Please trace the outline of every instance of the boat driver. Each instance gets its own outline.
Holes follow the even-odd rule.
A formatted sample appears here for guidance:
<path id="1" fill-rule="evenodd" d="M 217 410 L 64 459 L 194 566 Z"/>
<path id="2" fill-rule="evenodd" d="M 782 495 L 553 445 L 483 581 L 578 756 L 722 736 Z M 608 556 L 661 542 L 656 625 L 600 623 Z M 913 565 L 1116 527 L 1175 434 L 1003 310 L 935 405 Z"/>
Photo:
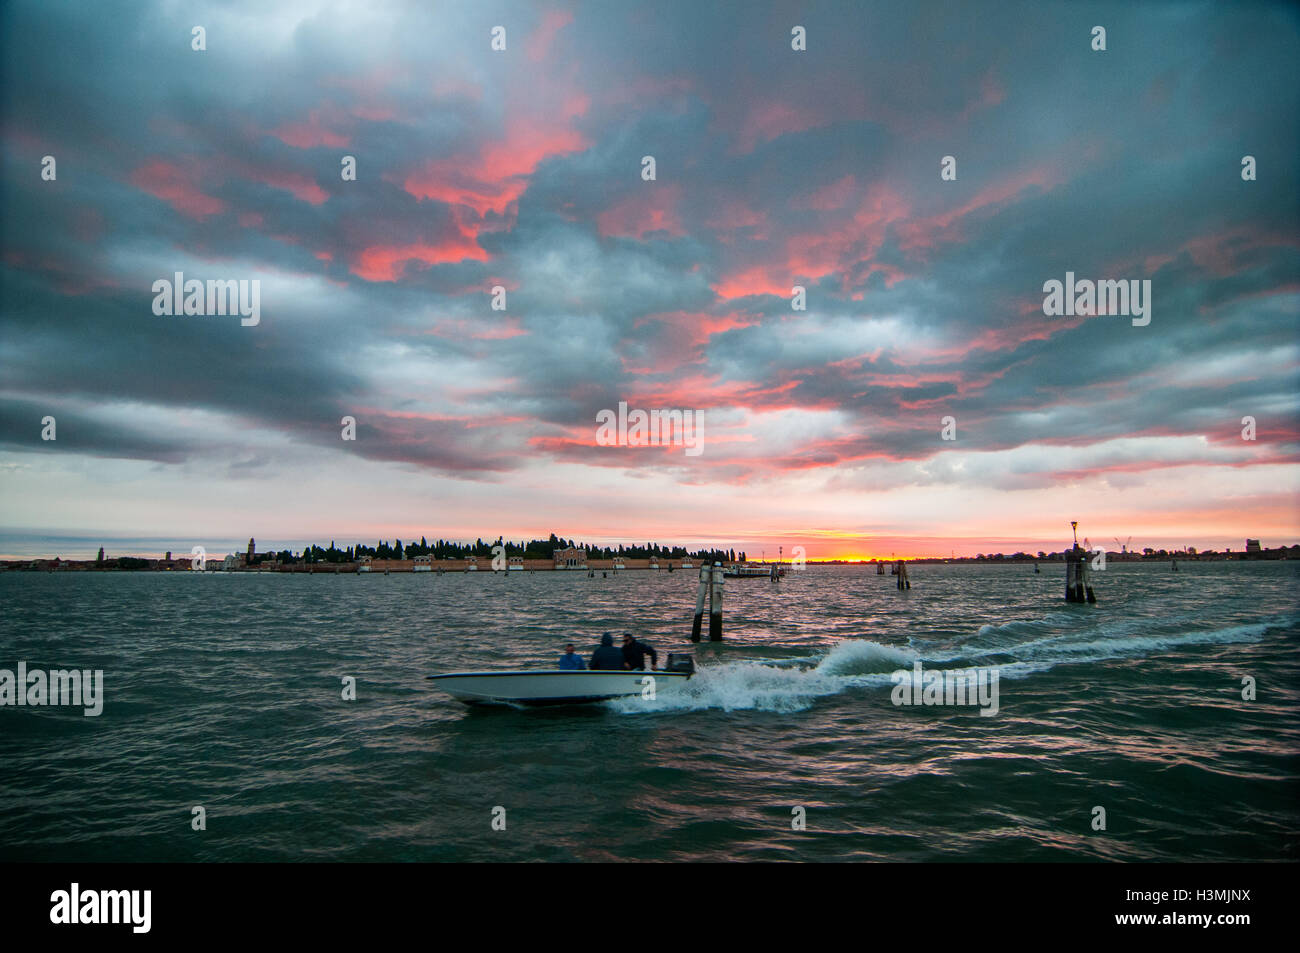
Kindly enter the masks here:
<path id="1" fill-rule="evenodd" d="M 650 644 L 636 640 L 630 633 L 623 633 L 622 656 L 625 667 L 632 670 L 642 670 L 646 668 L 645 661 L 646 655 L 650 655 L 652 668 L 657 668 L 657 652 Z"/>

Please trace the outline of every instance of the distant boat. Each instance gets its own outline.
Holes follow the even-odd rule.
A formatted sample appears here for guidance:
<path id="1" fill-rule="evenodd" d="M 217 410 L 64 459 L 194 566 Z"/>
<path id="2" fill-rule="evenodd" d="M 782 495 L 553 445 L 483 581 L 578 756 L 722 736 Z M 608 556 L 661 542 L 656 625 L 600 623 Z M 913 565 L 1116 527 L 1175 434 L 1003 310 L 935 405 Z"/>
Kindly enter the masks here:
<path id="1" fill-rule="evenodd" d="M 691 655 L 669 655 L 666 670 L 621 671 L 605 670 L 568 670 L 465 672 L 428 676 L 439 688 L 468 705 L 544 706 L 585 704 L 619 698 L 642 696 L 651 685 L 656 693 L 677 689 L 694 675 L 694 663 Z"/>
<path id="2" fill-rule="evenodd" d="M 786 573 L 786 567 L 779 564 L 772 564 L 747 562 L 743 564 L 734 563 L 724 568 L 724 578 L 771 578 L 775 575 L 783 577 Z"/>

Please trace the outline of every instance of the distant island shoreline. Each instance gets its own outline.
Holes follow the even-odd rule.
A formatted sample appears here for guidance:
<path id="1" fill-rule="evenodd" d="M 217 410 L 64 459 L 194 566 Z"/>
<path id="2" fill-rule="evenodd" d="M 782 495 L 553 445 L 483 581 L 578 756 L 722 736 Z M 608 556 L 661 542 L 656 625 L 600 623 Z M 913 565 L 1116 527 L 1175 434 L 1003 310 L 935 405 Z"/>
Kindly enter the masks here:
<path id="1" fill-rule="evenodd" d="M 694 571 L 706 562 L 770 565 L 778 561 L 786 567 L 846 565 L 875 566 L 904 562 L 915 565 L 980 565 L 1064 563 L 1068 550 L 979 554 L 972 556 L 877 557 L 816 559 L 749 560 L 744 550 L 700 550 L 692 553 L 681 547 L 645 546 L 594 547 L 552 535 L 549 539 L 526 542 L 459 543 L 421 539 L 419 543 L 379 542 L 373 547 L 360 543 L 340 549 L 332 541 L 328 549 L 314 544 L 297 553 L 290 550 L 257 552 L 254 538 L 242 554 L 209 555 L 205 552 L 165 556 L 106 555 L 102 546 L 95 559 L 32 558 L 0 559 L 0 571 L 196 571 L 334 573 L 557 571 L 616 572 L 640 570 L 657 571 Z M 1108 562 L 1300 560 L 1300 544 L 1263 549 L 1258 540 L 1247 539 L 1244 550 L 1154 549 L 1109 551 L 1104 554 Z"/>

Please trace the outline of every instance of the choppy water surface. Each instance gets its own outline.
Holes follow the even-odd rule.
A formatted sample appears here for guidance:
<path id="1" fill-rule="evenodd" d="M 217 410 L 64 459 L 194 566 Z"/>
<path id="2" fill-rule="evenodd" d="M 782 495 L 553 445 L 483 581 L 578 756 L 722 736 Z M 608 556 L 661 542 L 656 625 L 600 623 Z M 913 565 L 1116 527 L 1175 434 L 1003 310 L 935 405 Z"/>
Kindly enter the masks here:
<path id="1" fill-rule="evenodd" d="M 0 708 L 0 858 L 51 860 L 754 860 L 1121 860 L 1296 859 L 1300 854 L 1300 712 L 1297 661 L 1299 563 L 1113 564 L 1097 578 L 1099 606 L 1066 606 L 1061 566 L 915 566 L 910 593 L 863 567 L 814 567 L 782 581 L 727 581 L 726 642 L 695 647 L 701 671 L 685 690 L 656 700 L 557 711 L 470 710 L 430 687 L 428 673 L 502 667 L 552 667 L 566 638 L 589 650 L 600 632 L 632 630 L 662 649 L 687 648 L 696 579 L 691 571 L 590 579 L 579 573 L 317 576 L 258 574 L 0 574 L 0 667 L 103 668 L 106 706 L 97 719 L 66 709 Z M 929 668 L 998 667 L 1000 712 L 983 718 L 973 708 L 895 707 L 889 673 L 920 660 Z M 207 808 L 207 831 L 191 831 L 192 806 Z M 358 700 L 341 700 L 343 675 L 358 679 Z M 1242 701 L 1242 676 L 1257 679 L 1258 699 Z M 807 831 L 791 831 L 792 807 L 806 809 Z M 1106 808 L 1107 831 L 1091 830 L 1094 806 Z M 506 830 L 490 827 L 495 806 L 506 808 Z"/>

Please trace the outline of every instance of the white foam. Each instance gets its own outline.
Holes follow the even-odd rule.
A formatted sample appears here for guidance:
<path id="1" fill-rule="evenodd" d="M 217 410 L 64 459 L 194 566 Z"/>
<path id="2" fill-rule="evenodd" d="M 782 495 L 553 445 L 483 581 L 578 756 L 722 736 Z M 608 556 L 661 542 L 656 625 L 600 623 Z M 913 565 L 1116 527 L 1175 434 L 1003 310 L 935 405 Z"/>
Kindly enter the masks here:
<path id="1" fill-rule="evenodd" d="M 816 672 L 831 675 L 853 675 L 891 672 L 911 665 L 919 656 L 915 651 L 897 646 L 883 645 L 866 639 L 847 639 L 834 645 L 828 653 L 816 666 Z"/>
<path id="2" fill-rule="evenodd" d="M 930 667 L 934 662 L 912 649 L 882 644 L 866 639 L 847 639 L 835 644 L 824 656 L 767 663 L 749 661 L 702 665 L 686 684 L 660 694 L 652 701 L 634 697 L 605 703 L 614 710 L 627 713 L 709 709 L 790 712 L 808 709 L 818 698 L 835 695 L 852 688 L 890 686 L 892 672 L 910 669 L 917 660 Z M 1218 629 L 1154 635 L 1141 634 L 1154 623 L 1141 620 L 1128 620 L 1086 632 L 1087 641 L 1078 641 L 1081 632 L 1068 632 L 998 649 L 998 654 L 1012 657 L 1010 661 L 996 665 L 1002 678 L 1026 677 L 1060 665 L 1162 653 L 1186 645 L 1258 641 L 1271 623 L 1246 624 Z M 975 667 L 988 650 L 963 645 L 941 660 L 944 669 Z M 1005 632 L 1007 626 L 984 626 L 978 634 Z"/>
<path id="3" fill-rule="evenodd" d="M 636 697 L 609 702 L 609 706 L 622 712 L 716 709 L 727 711 L 742 709 L 789 712 L 803 710 L 810 706 L 815 698 L 839 693 L 845 687 L 841 679 L 819 673 L 814 669 L 779 667 L 754 663 L 739 662 L 702 666 L 686 684 L 661 693 L 652 702 Z"/>

